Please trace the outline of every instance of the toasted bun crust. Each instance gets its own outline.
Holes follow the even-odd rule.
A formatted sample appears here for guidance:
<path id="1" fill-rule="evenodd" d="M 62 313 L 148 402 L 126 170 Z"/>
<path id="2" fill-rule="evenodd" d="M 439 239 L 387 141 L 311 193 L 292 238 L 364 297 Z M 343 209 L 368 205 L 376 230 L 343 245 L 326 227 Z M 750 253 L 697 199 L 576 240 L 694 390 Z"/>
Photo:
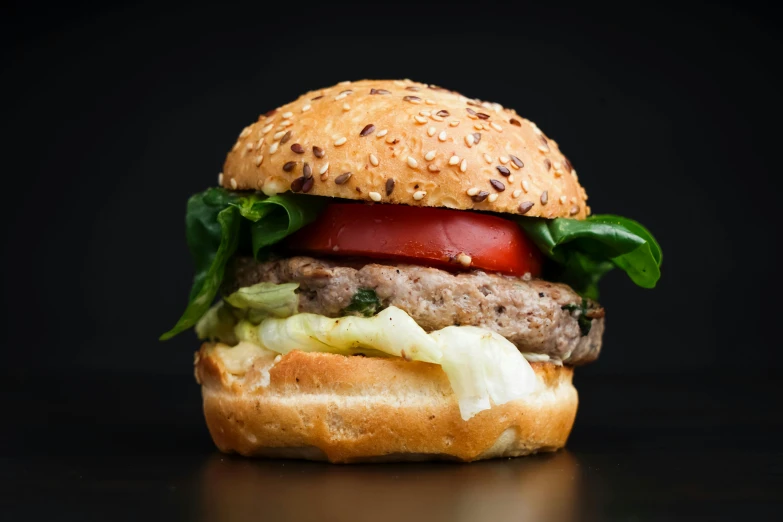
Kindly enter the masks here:
<path id="1" fill-rule="evenodd" d="M 272 356 L 261 356 L 246 362 L 241 371 L 227 364 L 220 354 L 225 345 L 205 343 L 196 355 L 195 375 L 202 388 L 206 421 L 214 442 L 221 451 L 249 456 L 297 458 L 338 463 L 440 459 L 465 461 L 526 455 L 531 453 L 556 450 L 564 446 L 573 425 L 577 408 L 577 393 L 572 384 L 572 369 L 550 363 L 531 363 L 543 387 L 530 396 L 483 411 L 467 421 L 462 420 L 456 399 L 444 372 L 436 365 L 393 358 L 379 358 L 293 351 L 274 362 Z"/>
<path id="2" fill-rule="evenodd" d="M 363 80 L 309 92 L 293 102 L 260 116 L 258 121 L 244 128 L 227 158 L 219 181 L 224 187 L 239 190 L 260 190 L 269 195 L 289 190 L 323 196 L 412 205 L 484 210 L 550 218 L 567 217 L 582 219 L 589 214 L 586 193 L 579 183 L 575 171 L 554 140 L 548 139 L 535 124 L 500 105 L 467 98 L 455 92 L 411 81 Z"/>

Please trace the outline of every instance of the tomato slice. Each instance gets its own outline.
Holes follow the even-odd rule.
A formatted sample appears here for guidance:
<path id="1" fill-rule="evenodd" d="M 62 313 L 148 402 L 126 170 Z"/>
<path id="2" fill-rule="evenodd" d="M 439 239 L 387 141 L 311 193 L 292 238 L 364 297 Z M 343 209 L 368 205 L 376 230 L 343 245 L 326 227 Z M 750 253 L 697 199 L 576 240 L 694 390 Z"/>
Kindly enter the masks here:
<path id="1" fill-rule="evenodd" d="M 289 250 L 326 256 L 357 256 L 423 265 L 454 270 L 479 269 L 520 276 L 529 272 L 533 277 L 541 274 L 542 254 L 516 223 L 496 216 L 461 210 L 386 204 L 336 203 L 328 205 L 318 219 L 287 238 L 284 244 Z"/>

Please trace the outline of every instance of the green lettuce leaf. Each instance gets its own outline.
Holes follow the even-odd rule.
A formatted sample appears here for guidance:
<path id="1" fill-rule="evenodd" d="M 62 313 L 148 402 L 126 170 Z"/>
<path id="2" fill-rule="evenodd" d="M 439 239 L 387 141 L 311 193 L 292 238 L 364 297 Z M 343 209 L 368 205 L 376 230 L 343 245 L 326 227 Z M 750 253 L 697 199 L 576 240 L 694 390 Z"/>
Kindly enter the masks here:
<path id="1" fill-rule="evenodd" d="M 515 219 L 526 233 L 547 256 L 557 263 L 548 278 L 565 282 L 585 297 L 598 299 L 598 282 L 603 275 L 614 267 L 622 268 L 635 284 L 645 288 L 653 288 L 659 279 L 662 254 L 659 244 L 648 230 L 634 220 L 614 215 L 593 215 L 584 220 L 530 218 L 520 217 Z"/>
<path id="2" fill-rule="evenodd" d="M 191 197 L 188 202 L 186 217 L 186 234 L 188 246 L 194 261 L 195 273 L 187 307 L 174 327 L 159 338 L 166 340 L 194 326 L 209 309 L 220 287 L 228 260 L 233 256 L 244 237 L 243 231 L 249 227 L 253 255 L 260 260 L 268 253 L 268 248 L 315 219 L 324 203 L 318 198 L 310 197 L 303 201 L 303 197 L 291 194 L 282 194 L 269 197 L 256 193 L 249 194 L 232 192 L 221 188 L 212 188 Z"/>

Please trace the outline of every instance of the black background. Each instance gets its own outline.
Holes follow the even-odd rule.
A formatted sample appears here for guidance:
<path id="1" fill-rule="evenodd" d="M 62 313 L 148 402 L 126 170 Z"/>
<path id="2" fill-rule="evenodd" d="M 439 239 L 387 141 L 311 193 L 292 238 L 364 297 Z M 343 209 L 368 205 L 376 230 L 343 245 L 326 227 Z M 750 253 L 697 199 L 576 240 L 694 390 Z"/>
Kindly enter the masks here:
<path id="1" fill-rule="evenodd" d="M 663 276 L 656 290 L 637 289 L 620 271 L 609 274 L 602 283 L 602 303 L 607 309 L 607 330 L 600 360 L 577 373 L 583 404 L 573 444 L 601 438 L 578 426 L 605 428 L 603 408 L 625 392 L 601 388 L 603 382 L 627 383 L 646 373 L 651 387 L 635 390 L 665 411 L 654 396 L 671 379 L 677 379 L 679 394 L 699 393 L 691 378 L 707 378 L 725 393 L 739 375 L 753 400 L 770 406 L 776 398 L 781 367 L 777 214 L 781 206 L 779 150 L 781 113 L 779 67 L 782 48 L 775 13 L 750 4 L 713 6 L 556 9 L 539 3 L 448 5 L 381 3 L 309 7 L 300 3 L 257 4 L 233 6 L 82 4 L 59 8 L 31 4 L 4 8 L 2 37 L 4 109 L 1 120 L 4 148 L 2 370 L 21 390 L 37 386 L 46 376 L 59 375 L 63 386 L 121 375 L 125 383 L 168 382 L 173 396 L 188 402 L 189 428 L 209 444 L 198 416 L 198 389 L 190 376 L 197 340 L 191 331 L 163 344 L 156 338 L 176 321 L 186 302 L 192 271 L 184 240 L 184 213 L 187 196 L 215 184 L 225 156 L 241 129 L 263 112 L 287 102 L 308 90 L 361 78 L 405 78 L 432 83 L 515 108 L 558 142 L 578 171 L 594 212 L 619 214 L 640 220 L 658 237 L 664 252 Z M 124 405 L 140 425 L 162 415 L 126 397 Z M 71 409 L 106 391 L 97 389 L 72 395 Z"/>

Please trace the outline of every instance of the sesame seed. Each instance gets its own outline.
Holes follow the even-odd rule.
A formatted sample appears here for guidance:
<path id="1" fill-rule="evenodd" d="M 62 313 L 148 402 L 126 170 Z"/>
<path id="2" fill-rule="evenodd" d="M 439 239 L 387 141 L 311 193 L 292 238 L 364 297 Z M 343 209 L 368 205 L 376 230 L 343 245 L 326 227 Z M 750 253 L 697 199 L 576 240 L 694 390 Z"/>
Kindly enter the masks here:
<path id="1" fill-rule="evenodd" d="M 297 143 L 293 143 L 290 148 L 293 152 L 297 154 L 302 154 L 304 153 L 304 149 L 301 144 Z"/>
<path id="2" fill-rule="evenodd" d="M 269 154 L 273 154 L 277 152 L 279 146 L 279 142 L 275 142 L 270 146 L 269 150 Z"/>
<path id="3" fill-rule="evenodd" d="M 344 103 L 342 108 L 344 112 L 345 111 L 349 111 L 351 108 L 351 107 L 347 102 L 345 103 Z"/>
<path id="4" fill-rule="evenodd" d="M 350 89 L 347 89 L 342 91 L 338 94 L 352 95 L 354 91 Z"/>
<path id="5" fill-rule="evenodd" d="M 521 127 L 521 122 L 518 120 L 514 118 L 510 118 L 509 123 L 513 125 Z"/>
<path id="6" fill-rule="evenodd" d="M 505 165 L 506 164 L 509 162 L 509 158 L 505 156 L 501 156 L 498 158 L 501 163 Z"/>
<path id="7" fill-rule="evenodd" d="M 569 213 L 571 214 L 569 215 L 574 215 L 578 213 L 579 211 L 579 206 L 575 205 L 573 206 L 572 206 Z"/>
<path id="8" fill-rule="evenodd" d="M 474 196 L 479 193 L 479 188 L 477 187 L 471 187 L 473 188 L 469 188 L 466 192 L 468 196 Z"/>
<path id="9" fill-rule="evenodd" d="M 493 163 L 492 162 L 492 158 L 489 154 L 485 153 L 484 153 L 483 157 L 485 161 L 489 164 Z"/>
<path id="10" fill-rule="evenodd" d="M 512 193 L 512 196 L 513 198 L 517 198 L 521 195 L 522 191 L 521 189 L 517 189 Z"/>
<path id="11" fill-rule="evenodd" d="M 340 185 L 344 184 L 349 180 L 353 173 L 349 172 L 345 172 L 335 178 L 335 184 Z"/>
<path id="12" fill-rule="evenodd" d="M 544 165 L 548 171 L 549 170 L 550 170 L 552 166 L 552 164 L 550 160 L 549 159 L 545 159 L 544 161 Z"/>
<path id="13" fill-rule="evenodd" d="M 571 163 L 568 159 L 564 157 L 564 165 L 569 173 L 572 173 L 573 171 L 573 167 Z"/>
<path id="14" fill-rule="evenodd" d="M 336 95 L 334 99 L 336 101 L 339 101 L 347 97 L 347 94 L 343 93 Z"/>
<path id="15" fill-rule="evenodd" d="M 436 115 L 437 114 L 432 114 L 431 113 L 430 118 L 435 121 L 440 122 L 444 121 L 445 120 L 441 117 Z"/>
<path id="16" fill-rule="evenodd" d="M 325 156 L 324 150 L 317 146 L 313 146 L 312 149 L 313 153 L 315 157 L 320 159 L 321 158 Z"/>
<path id="17" fill-rule="evenodd" d="M 305 161 L 303 168 L 303 174 L 305 178 L 311 178 L 312 176 L 312 171 L 311 166 L 307 163 Z"/>
<path id="18" fill-rule="evenodd" d="M 287 131 L 280 139 L 280 143 L 283 144 L 287 143 L 290 140 L 291 136 L 291 131 Z"/>
<path id="19" fill-rule="evenodd" d="M 388 133 L 388 129 L 384 129 L 380 131 L 379 131 L 376 136 L 379 138 L 383 137 Z"/>
<path id="20" fill-rule="evenodd" d="M 306 112 L 310 110 L 311 109 L 311 105 L 309 104 L 305 104 L 301 109 L 302 112 Z"/>
<path id="21" fill-rule="evenodd" d="M 533 207 L 534 203 L 530 201 L 524 201 L 519 205 L 518 209 L 520 214 L 525 214 L 529 212 Z"/>
<path id="22" fill-rule="evenodd" d="M 231 178 L 230 181 L 230 185 L 232 189 L 237 189 L 237 181 L 233 178 Z"/>
<path id="23" fill-rule="evenodd" d="M 369 154 L 369 159 L 370 163 L 374 166 L 378 166 L 379 164 L 379 160 L 373 153 Z"/>
<path id="24" fill-rule="evenodd" d="M 456 165 L 459 163 L 460 159 L 458 156 L 454 155 L 449 159 L 448 164 L 454 166 L 452 165 Z"/>
<path id="25" fill-rule="evenodd" d="M 387 197 L 391 195 L 393 191 L 395 186 L 395 180 L 391 178 L 387 179 L 385 186 L 386 193 Z"/>
<path id="26" fill-rule="evenodd" d="M 304 193 L 308 193 L 312 188 L 314 184 L 314 179 L 311 177 L 305 179 L 302 188 L 302 192 Z"/>
<path id="27" fill-rule="evenodd" d="M 372 191 L 368 193 L 368 194 L 370 198 L 371 199 L 376 202 L 377 202 L 381 201 L 382 197 L 380 193 Z"/>
<path id="28" fill-rule="evenodd" d="M 339 137 L 334 143 L 335 146 L 340 146 L 346 143 L 347 142 L 347 138 L 345 137 Z"/>
<path id="29" fill-rule="evenodd" d="M 505 186 L 501 181 L 494 179 L 490 179 L 489 181 L 493 188 L 499 192 L 501 192 L 505 190 Z"/>
<path id="30" fill-rule="evenodd" d="M 433 172 L 431 173 L 436 173 L 440 172 L 440 168 L 435 164 L 431 164 L 429 165 L 428 166 L 428 171 Z"/>
<path id="31" fill-rule="evenodd" d="M 458 120 L 452 120 L 449 124 L 450 126 L 455 127 L 459 125 L 460 121 Z"/>
<path id="32" fill-rule="evenodd" d="M 396 142 L 396 138 L 392 137 L 394 136 L 389 135 L 388 137 L 387 135 L 385 142 L 389 144 L 397 143 Z"/>
<path id="33" fill-rule="evenodd" d="M 545 143 L 541 143 L 538 148 L 540 152 L 547 152 L 550 150 L 547 144 Z"/>
<path id="34" fill-rule="evenodd" d="M 322 166 L 319 171 L 319 174 L 323 175 L 323 174 L 327 172 L 329 168 L 329 164 L 328 162 Z"/>
<path id="35" fill-rule="evenodd" d="M 412 156 L 408 156 L 406 161 L 407 161 L 408 166 L 412 168 L 417 168 L 418 164 L 418 163 Z"/>
<path id="36" fill-rule="evenodd" d="M 445 142 L 447 138 L 447 134 L 445 130 L 443 132 L 442 130 L 438 136 L 439 141 L 444 142 Z"/>
<path id="37" fill-rule="evenodd" d="M 517 157 L 513 155 L 510 155 L 511 160 L 513 165 L 517 167 L 518 168 L 522 168 L 524 167 L 524 163 Z"/>
<path id="38" fill-rule="evenodd" d="M 503 132 L 501 131 L 503 130 L 501 126 L 495 122 L 491 122 L 490 125 L 492 128 L 499 132 Z"/>
<path id="39" fill-rule="evenodd" d="M 256 166 L 260 166 L 262 164 L 264 157 L 263 155 L 258 155 L 255 159 L 255 164 Z"/>
<path id="40" fill-rule="evenodd" d="M 223 183 L 224 176 L 222 172 L 220 172 L 218 176 L 218 184 L 220 185 L 224 184 Z"/>
<path id="41" fill-rule="evenodd" d="M 436 114 L 437 116 L 444 117 L 444 118 L 449 116 L 450 114 L 447 110 L 443 109 L 441 110 L 439 110 Z"/>
<path id="42" fill-rule="evenodd" d="M 305 181 L 305 177 L 301 177 L 294 179 L 291 183 L 290 188 L 292 192 L 301 192 Z"/>
<path id="43" fill-rule="evenodd" d="M 325 172 L 320 175 L 320 177 L 321 181 L 325 181 L 327 180 L 329 176 L 328 172 Z"/>
<path id="44" fill-rule="evenodd" d="M 456 260 L 462 265 L 466 267 L 470 266 L 472 262 L 472 258 L 468 255 L 463 253 L 461 253 L 457 256 Z"/>
<path id="45" fill-rule="evenodd" d="M 364 137 L 372 133 L 375 129 L 375 128 L 374 124 L 367 124 L 361 131 L 359 136 Z"/>
<path id="46" fill-rule="evenodd" d="M 246 150 L 252 150 L 254 146 L 253 142 L 248 141 L 246 144 Z"/>
<path id="47" fill-rule="evenodd" d="M 503 166 L 499 165 L 495 167 L 500 173 L 501 175 L 506 176 L 506 177 L 510 175 L 510 173 L 509 169 Z"/>
<path id="48" fill-rule="evenodd" d="M 404 96 L 403 99 L 405 101 L 416 104 L 420 104 L 422 103 L 422 99 L 417 96 Z"/>
<path id="49" fill-rule="evenodd" d="M 264 127 L 263 126 L 262 132 L 263 134 L 267 134 L 274 126 L 274 124 L 273 123 L 269 123 L 269 124 Z"/>
<path id="50" fill-rule="evenodd" d="M 423 124 L 427 123 L 427 119 L 426 118 L 419 115 L 415 115 L 414 118 L 418 123 Z"/>
<path id="51" fill-rule="evenodd" d="M 313 98 L 311 98 L 311 101 L 314 101 L 320 99 L 324 97 L 324 95 L 320 95 L 318 96 L 317 96 Z"/>
<path id="52" fill-rule="evenodd" d="M 263 137 L 261 137 L 257 142 L 255 146 L 254 147 L 256 150 L 261 148 L 264 144 L 265 142 L 265 138 Z"/>
<path id="53" fill-rule="evenodd" d="M 466 110 L 469 115 L 472 116 L 476 116 L 476 111 L 470 108 L 467 108 Z"/>
<path id="54" fill-rule="evenodd" d="M 293 161 L 289 161 L 284 164 L 282 168 L 283 168 L 283 170 L 287 172 L 291 172 L 295 167 L 297 162 Z"/>
<path id="55" fill-rule="evenodd" d="M 482 130 L 484 129 L 484 125 L 480 123 L 475 123 L 474 125 L 474 129 L 478 130 Z"/>
<path id="56" fill-rule="evenodd" d="M 509 175 L 508 178 L 509 183 L 513 183 L 514 182 L 514 178 L 513 174 L 511 175 Z"/>
<path id="57" fill-rule="evenodd" d="M 464 173 L 467 169 L 467 160 L 463 158 L 460 164 L 460 171 Z"/>
<path id="58" fill-rule="evenodd" d="M 407 85 L 406 90 L 417 92 L 420 91 L 420 88 L 416 86 L 408 86 Z"/>
<path id="59" fill-rule="evenodd" d="M 426 161 L 431 161 L 435 158 L 436 154 L 436 150 L 432 150 L 428 152 L 427 152 L 424 157 Z"/>
<path id="60" fill-rule="evenodd" d="M 548 191 L 543 191 L 540 197 L 540 200 L 542 205 L 546 205 L 548 201 Z"/>
<path id="61" fill-rule="evenodd" d="M 239 138 L 244 138 L 248 136 L 252 131 L 252 126 L 246 126 L 241 132 L 239 136 Z"/>
<path id="62" fill-rule="evenodd" d="M 370 94 L 375 95 L 386 95 L 391 94 L 391 92 L 387 90 L 383 89 L 377 89 L 373 88 L 370 90 Z"/>
<path id="63" fill-rule="evenodd" d="M 493 203 L 498 199 L 499 195 L 497 194 L 492 194 L 488 196 L 488 201 L 491 203 Z"/>
<path id="64" fill-rule="evenodd" d="M 284 128 L 285 128 L 293 124 L 294 123 L 290 120 L 286 119 L 286 120 L 281 121 L 280 126 Z"/>
<path id="65" fill-rule="evenodd" d="M 425 103 L 428 105 L 434 105 L 437 103 L 434 100 L 430 99 L 425 99 Z"/>
<path id="66" fill-rule="evenodd" d="M 562 204 L 566 204 L 567 200 L 567 196 L 563 195 L 561 195 L 559 199 L 560 203 Z"/>
<path id="67" fill-rule="evenodd" d="M 472 200 L 477 203 L 483 202 L 489 196 L 489 192 L 485 191 L 481 191 L 472 196 Z"/>
<path id="68" fill-rule="evenodd" d="M 470 134 L 469 134 L 465 136 L 465 142 L 468 147 L 472 147 L 474 143 L 475 140 L 474 135 Z"/>
<path id="69" fill-rule="evenodd" d="M 552 164 L 556 171 L 557 171 L 561 170 L 562 166 L 560 162 L 556 161 Z"/>
<path id="70" fill-rule="evenodd" d="M 413 198 L 414 200 L 419 201 L 423 199 L 426 195 L 426 191 L 416 191 L 415 193 L 414 191 Z"/>
<path id="71" fill-rule="evenodd" d="M 348 85 L 352 82 L 350 81 L 342 81 L 337 84 L 339 85 Z"/>
<path id="72" fill-rule="evenodd" d="M 435 127 L 434 126 L 430 126 L 427 131 L 428 136 L 432 137 L 437 131 Z"/>
<path id="73" fill-rule="evenodd" d="M 523 180 L 521 184 L 523 189 L 525 192 L 525 193 L 529 192 L 529 184 L 527 180 Z"/>
<path id="74" fill-rule="evenodd" d="M 481 133 L 477 132 L 475 133 L 473 133 L 474 143 L 474 144 L 478 145 L 480 143 L 481 139 Z"/>
<path id="75" fill-rule="evenodd" d="M 282 114 L 281 117 L 284 119 L 288 119 L 292 117 L 293 115 L 293 113 L 289 111 Z"/>
<path id="76" fill-rule="evenodd" d="M 483 120 L 487 120 L 489 117 L 489 115 L 482 112 L 478 113 L 476 113 L 476 116 Z"/>
<path id="77" fill-rule="evenodd" d="M 561 177 L 562 175 L 562 171 L 556 170 L 554 172 L 554 177 L 557 178 Z"/>
<path id="78" fill-rule="evenodd" d="M 530 123 L 530 124 L 536 134 L 541 135 L 543 134 L 541 130 L 537 126 L 535 123 L 531 122 Z"/>

